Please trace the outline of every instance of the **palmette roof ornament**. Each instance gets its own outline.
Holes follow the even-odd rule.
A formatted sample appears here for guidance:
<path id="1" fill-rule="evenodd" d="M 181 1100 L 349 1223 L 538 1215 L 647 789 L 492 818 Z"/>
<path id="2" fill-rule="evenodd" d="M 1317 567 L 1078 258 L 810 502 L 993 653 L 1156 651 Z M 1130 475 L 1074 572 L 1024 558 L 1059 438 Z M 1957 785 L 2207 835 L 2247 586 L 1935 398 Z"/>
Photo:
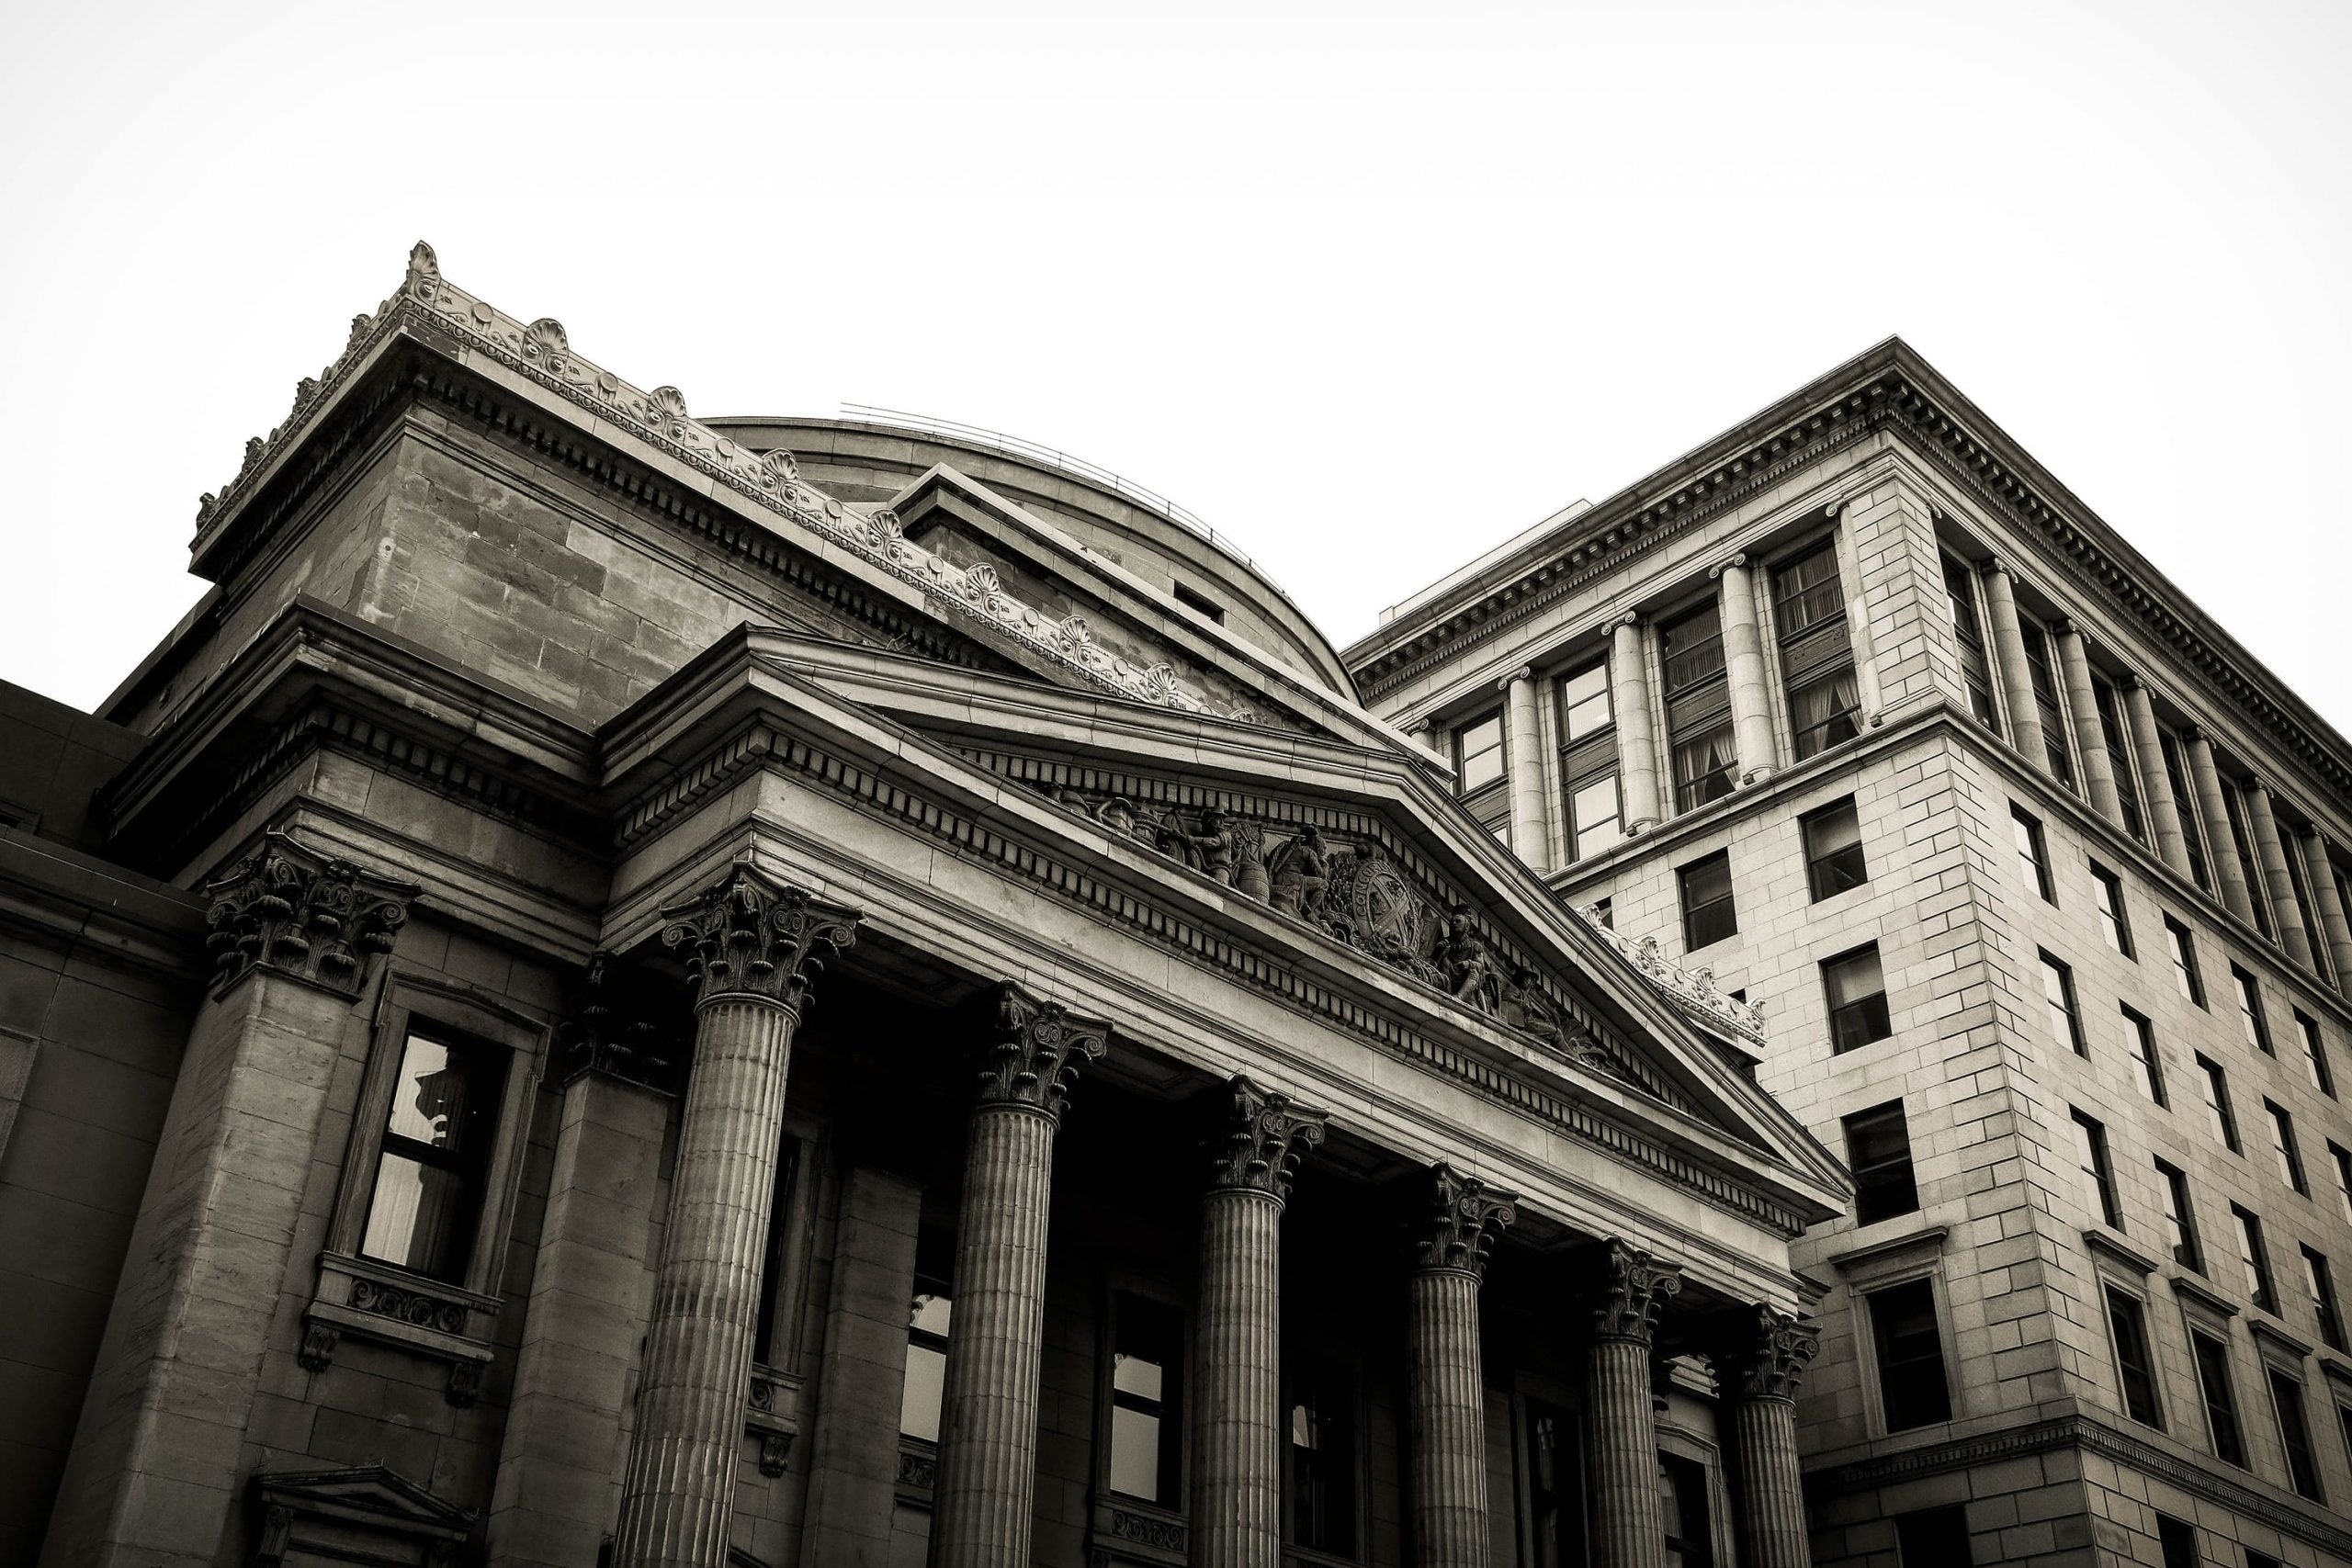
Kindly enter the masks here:
<path id="1" fill-rule="evenodd" d="M 1762 1007 L 1737 1000 L 1717 987 L 1711 966 L 1684 968 L 1668 959 L 1656 937 L 1634 938 L 1616 931 L 1606 920 L 1599 905 L 1575 906 L 1575 911 L 1595 934 L 1626 958 L 1649 984 L 1680 1010 L 1702 1022 L 1724 1030 L 1761 1048 L 1766 1040 Z"/>
<path id="2" fill-rule="evenodd" d="M 201 890 L 209 897 L 207 945 L 214 956 L 216 994 L 258 969 L 282 973 L 356 998 L 406 922 L 408 902 L 418 890 L 414 886 L 366 873 L 352 863 L 311 849 L 282 832 L 270 830 L 254 853 Z"/>
<path id="3" fill-rule="evenodd" d="M 746 860 L 737 860 L 722 880 L 701 894 L 662 908 L 662 942 L 683 957 L 695 987 L 697 1008 L 728 998 L 772 1001 L 799 1010 L 814 976 L 833 954 L 853 945 L 861 916 L 854 910 L 814 898 L 807 890 L 775 881 Z"/>
<path id="4" fill-rule="evenodd" d="M 449 284 L 431 246 L 420 241 L 412 250 L 401 290 L 374 311 L 355 317 L 345 350 L 317 378 L 305 378 L 292 414 L 267 436 L 249 440 L 243 463 L 229 486 L 198 501 L 197 543 L 199 547 L 343 384 L 366 364 L 372 350 L 407 321 L 455 339 L 719 481 L 737 495 L 920 588 L 941 615 L 963 615 L 1114 694 L 1182 712 L 1258 723 L 1258 715 L 1245 704 L 1218 702 L 1198 690 L 1165 661 L 1136 662 L 1085 637 L 1070 637 L 1072 616 L 1028 603 L 1001 585 L 991 568 L 958 566 L 906 539 L 898 519 L 883 508 L 852 507 L 804 482 L 789 452 L 757 452 L 691 418 L 684 393 L 673 385 L 643 390 L 572 353 L 566 330 L 550 317 L 526 322 Z"/>

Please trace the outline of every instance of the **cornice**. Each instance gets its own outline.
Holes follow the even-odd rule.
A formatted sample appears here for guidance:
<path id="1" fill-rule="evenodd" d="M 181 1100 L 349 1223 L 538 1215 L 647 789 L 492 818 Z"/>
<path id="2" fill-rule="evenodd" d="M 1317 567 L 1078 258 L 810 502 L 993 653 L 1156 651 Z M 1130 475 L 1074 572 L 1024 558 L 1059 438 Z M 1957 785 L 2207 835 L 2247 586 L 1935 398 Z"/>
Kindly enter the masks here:
<path id="1" fill-rule="evenodd" d="M 2082 1412 L 1841 1464 L 1805 1469 L 1804 1481 L 1808 1499 L 1822 1501 L 1929 1476 L 2067 1449 L 2091 1453 L 2181 1489 L 2233 1513 L 2247 1516 L 2338 1558 L 2352 1558 L 2352 1532 L 2317 1507 L 2235 1479 L 2214 1461 L 2186 1457 L 2107 1423 L 2099 1413 Z"/>

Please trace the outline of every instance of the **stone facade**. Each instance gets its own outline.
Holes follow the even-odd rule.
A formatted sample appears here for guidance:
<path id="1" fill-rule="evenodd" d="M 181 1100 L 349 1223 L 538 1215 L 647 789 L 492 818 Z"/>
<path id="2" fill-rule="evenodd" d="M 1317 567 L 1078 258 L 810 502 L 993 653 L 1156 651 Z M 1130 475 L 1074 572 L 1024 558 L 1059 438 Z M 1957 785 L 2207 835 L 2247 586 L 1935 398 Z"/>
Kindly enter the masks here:
<path id="1" fill-rule="evenodd" d="M 1767 1038 L 1756 1077 L 1857 1174 L 1856 1212 L 1810 1227 L 1793 1248 L 1798 1268 L 1821 1282 L 1819 1357 L 1793 1400 L 1816 1563 L 2352 1562 L 2352 1365 L 2341 1314 L 2309 1281 L 2352 1273 L 2352 1123 L 2338 1096 L 2352 1051 L 2352 947 L 2333 945 L 2352 871 L 2352 750 L 1901 343 L 1890 343 L 1805 388 L 1714 443 L 1397 614 L 1347 655 L 1367 705 L 1465 770 L 1483 720 L 1538 718 L 1537 788 L 1509 779 L 1509 840 L 1565 901 L 1608 921 L 1620 940 L 1762 1007 Z M 2256 1299 L 2233 1210 L 2257 1219 L 2271 1289 Z M 2206 1109 L 2207 1062 L 2227 1086 L 2235 1145 Z M 2167 1216 L 2176 1179 L 2198 1229 L 2188 1247 Z M 2193 954 L 2199 1001 L 2172 959 L 2175 927 Z M 2226 1370 L 2230 1407 L 2216 1422 L 2205 1395 Z M 2263 1034 L 2242 1018 L 2240 986 L 2258 999 Z M 2274 1149 L 2274 1125 L 2291 1128 L 2293 1168 Z"/>
<path id="2" fill-rule="evenodd" d="M 699 421 L 675 388 L 643 389 L 576 355 L 560 324 L 514 317 L 457 288 L 421 245 L 401 283 L 198 512 L 192 565 L 214 589 L 93 717 L 6 693 L 0 779 L 0 1558 L 38 1564 L 1244 1564 L 1804 1562 L 1797 1436 L 1823 1284 L 1797 1256 L 1850 1201 L 1845 1169 L 1758 1081 L 1773 1062 L 1755 1009 L 1581 916 L 1460 807 L 1449 771 L 1362 701 L 1346 662 L 1274 588 L 1218 544 L 1084 475 L 933 433 L 826 422 L 796 457 L 773 421 Z"/>

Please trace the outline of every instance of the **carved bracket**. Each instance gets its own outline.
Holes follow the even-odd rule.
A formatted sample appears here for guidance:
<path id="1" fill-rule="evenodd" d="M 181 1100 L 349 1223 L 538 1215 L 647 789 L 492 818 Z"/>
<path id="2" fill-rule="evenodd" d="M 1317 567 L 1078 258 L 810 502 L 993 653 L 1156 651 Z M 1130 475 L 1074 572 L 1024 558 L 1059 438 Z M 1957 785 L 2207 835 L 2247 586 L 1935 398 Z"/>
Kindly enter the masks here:
<path id="1" fill-rule="evenodd" d="M 557 1041 L 564 1057 L 560 1081 L 565 1084 L 585 1073 L 595 1073 L 644 1087 L 665 1090 L 672 1085 L 677 1053 L 668 1047 L 656 1025 L 645 1020 L 621 980 L 620 962 L 610 953 L 599 950 L 590 959 L 571 1018 L 560 1026 Z"/>
<path id="2" fill-rule="evenodd" d="M 1280 1201 L 1287 1198 L 1298 1160 L 1325 1138 L 1329 1112 L 1297 1106 L 1287 1094 L 1261 1090 L 1245 1077 L 1236 1076 L 1228 1083 L 1230 1101 L 1225 1134 L 1213 1148 L 1211 1190 L 1232 1190 L 1269 1192 Z"/>
<path id="3" fill-rule="evenodd" d="M 419 891 L 415 886 L 363 872 L 353 863 L 310 849 L 281 831 L 269 830 L 255 852 L 202 890 L 209 898 L 207 945 L 214 954 L 216 995 L 258 968 L 288 975 L 356 998 L 406 922 L 408 901 Z"/>
<path id="4" fill-rule="evenodd" d="M 816 899 L 804 889 L 776 882 L 744 859 L 737 860 L 722 881 L 695 897 L 662 908 L 662 942 L 682 954 L 695 986 L 697 1008 L 725 997 L 747 997 L 774 1001 L 798 1010 L 814 975 L 833 953 L 853 945 L 859 912 Z"/>
<path id="5" fill-rule="evenodd" d="M 1417 1268 L 1427 1270 L 1450 1269 L 1482 1276 L 1495 1235 L 1515 1219 L 1517 1196 L 1491 1189 L 1480 1179 L 1463 1176 L 1442 1161 L 1430 1168 L 1429 1208 L 1414 1226 L 1413 1247 Z"/>
<path id="6" fill-rule="evenodd" d="M 1081 1066 L 1105 1055 L 1108 1038 L 1108 1024 L 1072 1018 L 1061 1003 L 1040 1001 L 1010 981 L 1001 983 L 997 995 L 993 1036 L 978 1076 L 978 1100 L 981 1104 L 1022 1105 L 1057 1117 Z"/>

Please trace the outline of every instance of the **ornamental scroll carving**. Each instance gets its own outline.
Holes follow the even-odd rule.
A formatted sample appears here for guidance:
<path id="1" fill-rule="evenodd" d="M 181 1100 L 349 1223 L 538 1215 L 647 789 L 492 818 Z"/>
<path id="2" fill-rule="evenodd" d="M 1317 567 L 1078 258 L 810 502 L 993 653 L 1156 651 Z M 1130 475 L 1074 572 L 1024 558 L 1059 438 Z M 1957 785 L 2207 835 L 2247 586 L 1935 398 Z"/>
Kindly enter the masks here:
<path id="1" fill-rule="evenodd" d="M 214 955 L 216 989 L 223 989 L 259 967 L 287 974 L 356 997 L 375 965 L 392 947 L 407 919 L 407 903 L 417 888 L 363 872 L 352 863 L 311 850 L 286 834 L 272 829 L 255 852 L 202 890 L 209 897 L 208 945 Z"/>
<path id="2" fill-rule="evenodd" d="M 1430 1167 L 1428 1208 L 1414 1224 L 1412 1239 L 1415 1265 L 1423 1270 L 1454 1270 L 1482 1276 L 1495 1235 L 1515 1219 L 1517 1195 L 1493 1190 L 1480 1179 L 1462 1175 L 1442 1161 Z"/>
<path id="3" fill-rule="evenodd" d="M 1040 785 L 1054 802 L 1351 947 L 1577 1062 L 1663 1099 L 1656 1086 L 1642 1082 L 1568 1016 L 1531 967 L 1510 961 L 1499 951 L 1469 905 L 1459 899 L 1442 905 L 1374 840 L 1334 840 L 1314 825 L 1276 827 L 1210 806 L 1197 808 L 1138 803 L 1124 795 L 1085 793 L 1067 786 Z"/>
<path id="4" fill-rule="evenodd" d="M 806 890 L 775 881 L 745 860 L 737 860 L 722 881 L 699 895 L 662 908 L 662 943 L 682 955 L 695 987 L 697 1008 L 729 997 L 761 998 L 799 1010 L 815 974 L 831 955 L 852 945 L 860 916 L 856 911 L 815 899 Z"/>
<path id="5" fill-rule="evenodd" d="M 1584 905 L 1574 910 L 1599 937 L 1629 961 L 1650 984 L 1688 1012 L 1760 1045 L 1765 1041 L 1762 1006 L 1743 1002 L 1726 995 L 1716 986 L 1712 966 L 1701 965 L 1685 968 L 1668 960 L 1656 936 L 1634 938 L 1618 932 L 1609 924 L 1600 905 Z"/>
<path id="6" fill-rule="evenodd" d="M 1707 1349 L 1719 1379 L 1726 1390 L 1747 1399 L 1794 1399 L 1809 1362 L 1820 1349 L 1819 1325 L 1760 1303 L 1732 1315 L 1717 1327 Z"/>
<path id="7" fill-rule="evenodd" d="M 673 385 L 644 390 L 572 353 L 564 328 L 548 317 L 526 323 L 447 282 L 431 246 L 421 242 L 413 248 L 401 289 L 372 313 L 355 317 L 345 351 L 317 378 L 301 379 L 290 415 L 266 436 L 249 439 L 241 469 L 219 495 L 201 497 L 197 520 L 199 544 L 259 480 L 271 455 L 286 450 L 337 387 L 356 373 L 373 347 L 405 323 L 428 327 L 435 337 L 454 337 L 603 420 L 636 434 L 759 507 L 785 516 L 920 589 L 942 610 L 970 615 L 995 632 L 1120 695 L 1174 710 L 1261 724 L 1267 720 L 1243 702 L 1221 702 L 1196 689 L 1165 661 L 1131 660 L 1093 641 L 1082 618 L 1052 613 L 1004 592 L 991 570 L 956 565 L 905 537 L 888 510 L 858 513 L 804 481 L 789 452 L 756 452 L 689 416 L 685 396 Z"/>
<path id="8" fill-rule="evenodd" d="M 1649 1344 L 1665 1304 L 1681 1290 L 1680 1269 L 1642 1249 L 1611 1240 L 1602 1247 L 1595 1259 L 1601 1275 L 1595 1287 L 1591 1307 L 1595 1337 L 1632 1339 Z"/>
<path id="9" fill-rule="evenodd" d="M 1210 1190 L 1268 1192 L 1279 1201 L 1286 1200 L 1299 1158 L 1323 1141 L 1328 1124 L 1327 1111 L 1296 1106 L 1289 1095 L 1260 1089 L 1245 1077 L 1236 1076 L 1228 1082 L 1229 1102 L 1223 1136 L 1214 1145 Z"/>
<path id="10" fill-rule="evenodd" d="M 1060 1003 L 1038 1000 L 1010 981 L 998 987 L 992 1033 L 978 1076 L 978 1100 L 981 1104 L 1023 1106 L 1057 1119 L 1080 1068 L 1106 1053 L 1108 1033 L 1107 1024 L 1077 1019 Z"/>

